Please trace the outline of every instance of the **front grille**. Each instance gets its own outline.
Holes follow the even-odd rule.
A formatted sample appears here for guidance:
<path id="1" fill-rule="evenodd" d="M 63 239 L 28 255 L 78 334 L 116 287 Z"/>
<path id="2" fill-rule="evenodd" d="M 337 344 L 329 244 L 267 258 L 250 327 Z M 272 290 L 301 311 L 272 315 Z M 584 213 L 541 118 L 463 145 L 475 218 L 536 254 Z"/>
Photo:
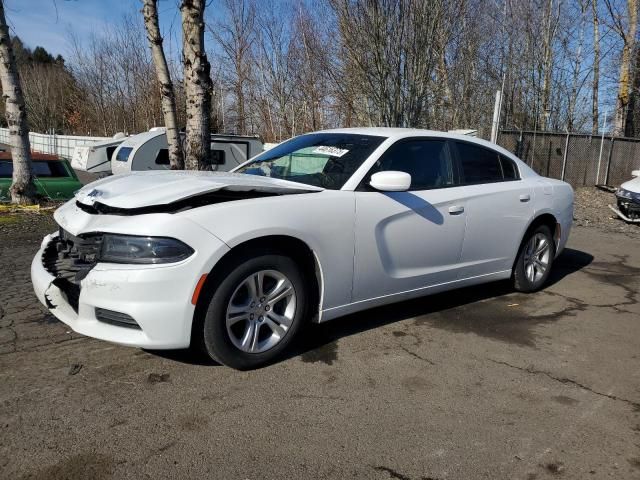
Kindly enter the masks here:
<path id="1" fill-rule="evenodd" d="M 102 242 L 102 234 L 91 234 L 75 237 L 61 228 L 58 237 L 54 238 L 46 247 L 43 253 L 42 262 L 45 269 L 55 277 L 54 285 L 61 289 L 66 296 L 69 303 L 77 313 L 80 293 L 80 283 L 94 266 L 97 262 Z"/>
<path id="2" fill-rule="evenodd" d="M 123 327 L 129 328 L 140 329 L 140 327 L 134 319 L 130 316 L 124 313 L 96 307 L 95 310 L 95 315 L 97 320 L 108 324 Z"/>

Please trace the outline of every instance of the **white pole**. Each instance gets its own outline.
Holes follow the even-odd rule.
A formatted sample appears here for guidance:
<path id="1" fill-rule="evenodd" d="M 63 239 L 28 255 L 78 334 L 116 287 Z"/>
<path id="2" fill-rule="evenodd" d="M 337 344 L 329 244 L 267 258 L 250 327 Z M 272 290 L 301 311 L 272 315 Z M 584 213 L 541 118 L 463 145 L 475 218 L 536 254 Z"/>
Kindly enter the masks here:
<path id="1" fill-rule="evenodd" d="M 491 142 L 496 144 L 498 133 L 498 127 L 500 114 L 501 104 L 501 90 L 496 90 L 496 94 L 493 117 L 491 135 Z"/>
<path id="2" fill-rule="evenodd" d="M 597 168 L 596 181 L 596 185 L 600 184 L 599 183 L 599 178 L 601 163 L 602 154 L 603 152 L 604 140 L 608 111 L 605 111 L 603 122 L 602 130 L 601 143 L 598 161 Z"/>

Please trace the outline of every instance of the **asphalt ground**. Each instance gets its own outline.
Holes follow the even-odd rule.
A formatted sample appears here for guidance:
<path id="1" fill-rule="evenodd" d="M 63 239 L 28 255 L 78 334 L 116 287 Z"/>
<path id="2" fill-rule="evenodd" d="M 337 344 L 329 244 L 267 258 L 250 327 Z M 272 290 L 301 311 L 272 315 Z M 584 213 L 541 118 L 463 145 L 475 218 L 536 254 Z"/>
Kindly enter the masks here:
<path id="1" fill-rule="evenodd" d="M 118 346 L 76 335 L 39 306 L 30 286 L 29 265 L 43 235 L 56 228 L 48 215 L 3 216 L 0 229 L 0 479 L 206 478 L 237 479 L 330 478 L 423 480 L 450 479 L 640 478 L 640 251 L 638 238 L 579 226 L 573 230 L 568 248 L 556 262 L 549 287 L 531 295 L 514 293 L 506 283 L 489 284 L 370 310 L 307 329 L 296 350 L 275 365 L 244 373 L 212 364 L 185 352 L 155 352 Z"/>

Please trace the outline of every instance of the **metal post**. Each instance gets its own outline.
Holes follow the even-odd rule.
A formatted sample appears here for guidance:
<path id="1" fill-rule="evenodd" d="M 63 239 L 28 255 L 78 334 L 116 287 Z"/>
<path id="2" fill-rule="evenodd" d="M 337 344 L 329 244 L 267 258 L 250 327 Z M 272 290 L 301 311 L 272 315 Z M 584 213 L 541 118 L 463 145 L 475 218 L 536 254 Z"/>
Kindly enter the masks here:
<path id="1" fill-rule="evenodd" d="M 565 176 L 566 166 L 568 151 L 568 147 L 570 135 L 568 131 L 567 133 L 564 151 L 562 168 L 561 179 L 563 181 L 565 180 Z"/>
<path id="2" fill-rule="evenodd" d="M 501 104 L 501 91 L 497 89 L 495 100 L 493 118 L 492 122 L 491 139 L 492 144 L 497 142 L 498 127 L 500 114 Z"/>
<path id="3" fill-rule="evenodd" d="M 608 112 L 609 111 L 605 111 L 603 122 L 601 141 L 601 143 L 598 161 L 597 168 L 596 180 L 595 184 L 598 185 L 599 183 L 600 169 L 604 143 L 604 137 L 606 128 L 606 124 Z"/>
<path id="4" fill-rule="evenodd" d="M 609 175 L 612 157 L 612 153 L 614 146 L 615 137 L 611 136 L 611 142 L 609 151 L 608 155 L 607 166 L 605 173 L 605 185 L 608 185 Z"/>

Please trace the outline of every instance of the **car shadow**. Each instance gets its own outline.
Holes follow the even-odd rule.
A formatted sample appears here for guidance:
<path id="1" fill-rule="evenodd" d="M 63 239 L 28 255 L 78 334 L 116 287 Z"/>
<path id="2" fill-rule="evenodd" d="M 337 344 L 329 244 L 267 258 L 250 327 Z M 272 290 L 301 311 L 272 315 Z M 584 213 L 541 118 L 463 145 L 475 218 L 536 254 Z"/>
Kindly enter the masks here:
<path id="1" fill-rule="evenodd" d="M 529 346 L 533 345 L 531 327 L 556 317 L 540 317 L 530 322 L 526 319 L 505 316 L 503 312 L 485 311 L 473 307 L 478 302 L 516 293 L 509 281 L 499 281 L 427 296 L 361 311 L 326 323 L 309 325 L 287 353 L 276 362 L 298 357 L 305 363 L 314 363 L 318 362 L 331 365 L 337 360 L 337 341 L 346 337 L 391 324 L 414 318 L 419 325 L 424 323 L 456 332 L 472 332 L 501 340 Z M 570 248 L 566 248 L 554 263 L 546 288 L 559 282 L 589 265 L 595 259 L 591 254 Z M 170 360 L 190 365 L 211 366 L 220 365 L 201 353 L 188 349 L 183 350 L 147 350 L 150 354 Z M 457 313 L 449 318 L 443 316 L 449 310 Z M 394 335 L 407 335 L 402 332 L 394 332 Z"/>
<path id="2" fill-rule="evenodd" d="M 468 332 L 511 343 L 528 346 L 535 346 L 535 335 L 532 327 L 559 318 L 564 311 L 554 314 L 530 318 L 520 312 L 513 314 L 505 311 L 502 305 L 498 309 L 490 302 L 479 302 L 512 294 L 526 296 L 515 291 L 510 281 L 499 281 L 485 284 L 463 288 L 374 308 L 355 313 L 326 323 L 310 325 L 288 354 L 287 358 L 300 357 L 302 361 L 309 363 L 319 362 L 331 365 L 337 358 L 337 341 L 342 338 L 380 327 L 415 318 L 415 325 L 425 324 L 450 331 L 460 333 Z M 556 259 L 545 289 L 588 266 L 595 259 L 590 253 L 568 248 Z M 395 336 L 406 336 L 407 332 L 393 331 Z"/>

